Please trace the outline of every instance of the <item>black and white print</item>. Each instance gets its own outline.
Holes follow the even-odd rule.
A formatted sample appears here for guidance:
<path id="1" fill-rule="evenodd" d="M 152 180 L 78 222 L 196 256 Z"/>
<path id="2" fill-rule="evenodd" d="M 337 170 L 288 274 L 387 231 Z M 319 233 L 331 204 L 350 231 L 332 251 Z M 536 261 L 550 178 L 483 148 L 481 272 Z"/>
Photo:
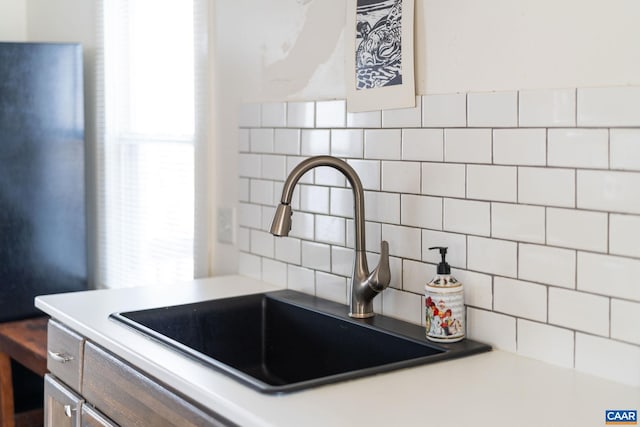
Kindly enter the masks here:
<path id="1" fill-rule="evenodd" d="M 357 0 L 356 25 L 356 47 L 355 58 L 356 90 L 378 88 L 398 85 L 402 85 L 402 0 Z"/>

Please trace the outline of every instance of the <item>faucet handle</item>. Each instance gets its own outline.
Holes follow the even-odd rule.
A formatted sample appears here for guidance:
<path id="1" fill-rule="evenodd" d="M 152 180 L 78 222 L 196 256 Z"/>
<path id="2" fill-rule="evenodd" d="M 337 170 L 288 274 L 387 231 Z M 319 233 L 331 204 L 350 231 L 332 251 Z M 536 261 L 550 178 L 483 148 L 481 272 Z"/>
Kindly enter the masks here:
<path id="1" fill-rule="evenodd" d="M 372 273 L 371 273 L 369 282 L 372 289 L 377 292 L 382 292 L 385 288 L 389 286 L 391 278 L 389 259 L 389 246 L 387 241 L 381 241 L 381 251 L 378 265 Z"/>

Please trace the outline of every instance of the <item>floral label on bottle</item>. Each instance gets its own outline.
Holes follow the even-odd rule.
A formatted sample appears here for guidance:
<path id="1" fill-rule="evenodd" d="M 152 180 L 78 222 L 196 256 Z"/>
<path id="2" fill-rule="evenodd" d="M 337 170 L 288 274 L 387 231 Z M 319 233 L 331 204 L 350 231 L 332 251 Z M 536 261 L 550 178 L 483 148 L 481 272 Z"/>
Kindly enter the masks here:
<path id="1" fill-rule="evenodd" d="M 438 292 L 427 292 L 427 297 L 425 301 L 426 337 L 434 341 L 459 341 L 465 336 L 465 310 L 463 293 L 461 288 L 460 292 L 436 293 Z"/>

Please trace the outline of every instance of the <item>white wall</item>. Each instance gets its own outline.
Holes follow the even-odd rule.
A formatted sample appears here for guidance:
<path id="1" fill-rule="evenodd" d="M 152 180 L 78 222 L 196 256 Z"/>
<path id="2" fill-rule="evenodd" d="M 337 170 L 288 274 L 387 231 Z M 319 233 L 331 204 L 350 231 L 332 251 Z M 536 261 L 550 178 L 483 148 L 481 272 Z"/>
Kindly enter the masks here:
<path id="1" fill-rule="evenodd" d="M 23 1 L 7 0 L 0 0 L 0 41 L 25 41 L 27 37 L 26 2 Z"/>

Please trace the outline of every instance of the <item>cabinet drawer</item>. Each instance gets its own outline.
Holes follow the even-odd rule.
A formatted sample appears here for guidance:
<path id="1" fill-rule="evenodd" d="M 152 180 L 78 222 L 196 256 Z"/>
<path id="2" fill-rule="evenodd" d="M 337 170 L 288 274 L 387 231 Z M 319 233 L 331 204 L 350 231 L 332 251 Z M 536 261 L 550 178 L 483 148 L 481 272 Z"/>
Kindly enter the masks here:
<path id="1" fill-rule="evenodd" d="M 80 413 L 83 401 L 81 397 L 77 395 L 63 384 L 49 374 L 45 374 L 44 389 L 45 394 L 44 409 L 44 427 L 80 427 Z"/>
<path id="2" fill-rule="evenodd" d="M 47 365 L 48 370 L 77 392 L 81 392 L 82 369 L 83 365 L 82 363 L 84 347 L 84 338 L 55 321 L 50 320 L 48 326 Z"/>

